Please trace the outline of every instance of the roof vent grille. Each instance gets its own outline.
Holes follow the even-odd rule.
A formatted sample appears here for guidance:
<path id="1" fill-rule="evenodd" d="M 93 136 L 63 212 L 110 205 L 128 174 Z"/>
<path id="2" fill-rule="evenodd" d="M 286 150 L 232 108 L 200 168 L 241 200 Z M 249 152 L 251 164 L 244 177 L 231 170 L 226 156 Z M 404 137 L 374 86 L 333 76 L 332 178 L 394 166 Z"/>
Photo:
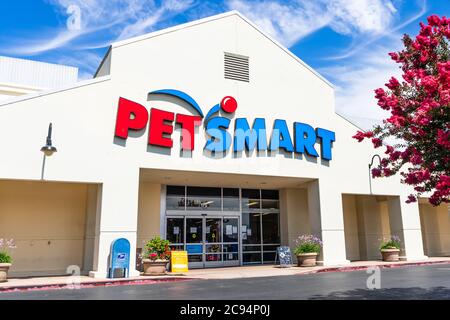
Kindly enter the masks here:
<path id="1" fill-rule="evenodd" d="M 224 73 L 225 79 L 236 80 L 238 81 L 249 82 L 249 57 L 225 52 L 224 57 Z"/>

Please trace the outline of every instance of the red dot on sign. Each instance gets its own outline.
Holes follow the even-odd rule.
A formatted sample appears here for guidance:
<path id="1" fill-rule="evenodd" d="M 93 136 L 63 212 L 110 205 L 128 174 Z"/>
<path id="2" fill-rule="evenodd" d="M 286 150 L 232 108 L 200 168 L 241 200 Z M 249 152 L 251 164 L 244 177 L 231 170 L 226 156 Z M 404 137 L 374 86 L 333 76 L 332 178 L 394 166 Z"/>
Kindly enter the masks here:
<path id="1" fill-rule="evenodd" d="M 237 101 L 231 96 L 227 96 L 223 98 L 221 102 L 221 107 L 225 112 L 230 113 L 234 113 L 237 108 Z"/>

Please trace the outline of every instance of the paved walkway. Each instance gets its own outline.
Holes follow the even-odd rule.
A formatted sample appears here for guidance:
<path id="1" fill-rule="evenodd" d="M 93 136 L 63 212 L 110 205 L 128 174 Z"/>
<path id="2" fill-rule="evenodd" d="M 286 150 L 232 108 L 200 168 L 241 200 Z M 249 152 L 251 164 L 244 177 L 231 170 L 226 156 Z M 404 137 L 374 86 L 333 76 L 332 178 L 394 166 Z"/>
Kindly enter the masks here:
<path id="1" fill-rule="evenodd" d="M 296 275 L 326 272 L 343 272 L 366 269 L 370 267 L 377 266 L 383 268 L 388 268 L 412 265 L 443 264 L 450 264 L 450 257 L 440 257 L 438 258 L 430 258 L 426 260 L 416 261 L 385 262 L 379 261 L 365 261 L 353 262 L 347 265 L 306 267 L 303 268 L 295 266 L 284 268 L 272 265 L 245 266 L 239 267 L 201 269 L 195 269 L 183 274 L 175 274 L 169 273 L 165 276 L 147 276 L 133 277 L 126 279 L 96 279 L 85 276 L 76 277 L 66 276 L 42 277 L 11 278 L 6 283 L 0 283 L 0 292 L 5 291 L 28 290 L 43 290 L 64 288 L 68 288 L 79 285 L 83 287 L 110 286 L 130 284 L 149 284 L 159 282 L 182 281 L 197 279 L 222 279 L 253 278 Z"/>

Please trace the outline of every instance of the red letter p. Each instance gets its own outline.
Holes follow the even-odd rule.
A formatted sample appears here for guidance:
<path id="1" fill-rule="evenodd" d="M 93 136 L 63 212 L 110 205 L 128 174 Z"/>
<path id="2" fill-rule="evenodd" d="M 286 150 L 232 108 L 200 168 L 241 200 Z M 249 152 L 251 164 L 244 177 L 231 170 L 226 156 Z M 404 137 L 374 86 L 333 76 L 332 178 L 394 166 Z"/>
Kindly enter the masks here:
<path id="1" fill-rule="evenodd" d="M 129 129 L 136 130 L 140 130 L 146 127 L 148 120 L 148 112 L 146 108 L 140 104 L 124 98 L 120 97 L 119 100 L 117 117 L 116 121 L 115 136 L 125 139 L 127 139 Z"/>

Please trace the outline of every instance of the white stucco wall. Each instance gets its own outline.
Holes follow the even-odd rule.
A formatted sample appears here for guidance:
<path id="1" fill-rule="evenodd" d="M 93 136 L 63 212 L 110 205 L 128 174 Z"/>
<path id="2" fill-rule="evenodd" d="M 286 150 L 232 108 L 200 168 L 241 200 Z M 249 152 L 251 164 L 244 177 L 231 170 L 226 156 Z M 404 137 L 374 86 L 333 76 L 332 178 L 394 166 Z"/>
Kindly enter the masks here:
<path id="1" fill-rule="evenodd" d="M 2 238 L 14 238 L 17 248 L 11 250 L 13 261 L 10 275 L 62 275 L 66 273 L 66 269 L 69 265 L 73 265 L 83 268 L 86 226 L 87 198 L 88 186 L 84 184 L 52 183 L 17 181 L 0 181 L 0 234 Z"/>
<path id="2" fill-rule="evenodd" d="M 437 207 L 434 207 L 426 203 L 420 203 L 420 217 L 422 221 L 422 226 L 425 254 L 429 256 L 450 256 L 450 213 L 447 205 L 443 204 Z"/>

